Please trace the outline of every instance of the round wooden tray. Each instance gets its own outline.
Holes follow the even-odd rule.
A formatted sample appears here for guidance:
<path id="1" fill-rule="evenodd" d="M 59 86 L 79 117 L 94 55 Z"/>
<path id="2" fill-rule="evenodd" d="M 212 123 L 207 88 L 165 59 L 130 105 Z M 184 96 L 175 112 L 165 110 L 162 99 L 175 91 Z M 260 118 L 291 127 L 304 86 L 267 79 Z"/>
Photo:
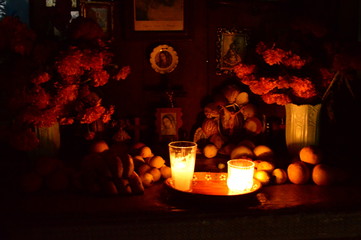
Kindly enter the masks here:
<path id="1" fill-rule="evenodd" d="M 165 179 L 165 184 L 170 188 L 178 192 L 190 195 L 198 195 L 222 197 L 228 197 L 237 196 L 237 197 L 251 194 L 255 193 L 260 189 L 262 185 L 259 181 L 255 179 L 252 187 L 250 190 L 239 192 L 234 192 L 229 190 L 227 186 L 227 173 L 202 172 L 195 172 L 193 177 L 192 188 L 190 191 L 185 191 L 179 190 L 174 187 L 172 178 Z"/>

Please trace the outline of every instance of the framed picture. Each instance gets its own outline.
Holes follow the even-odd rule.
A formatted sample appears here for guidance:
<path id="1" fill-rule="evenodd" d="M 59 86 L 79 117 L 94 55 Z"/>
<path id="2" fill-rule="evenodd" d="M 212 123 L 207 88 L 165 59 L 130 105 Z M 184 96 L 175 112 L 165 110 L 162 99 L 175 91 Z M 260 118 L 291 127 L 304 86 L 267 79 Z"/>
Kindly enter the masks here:
<path id="1" fill-rule="evenodd" d="M 79 0 L 71 0 L 71 8 L 74 9 L 78 9 L 79 5 Z"/>
<path id="2" fill-rule="evenodd" d="M 150 55 L 150 62 L 152 67 L 155 71 L 160 73 L 163 74 L 168 73 L 174 70 L 176 67 L 178 63 L 178 59 L 177 52 L 171 47 L 167 45 L 160 45 L 156 47 L 155 47 Z"/>
<path id="3" fill-rule="evenodd" d="M 217 33 L 217 42 L 216 47 L 217 45 L 216 53 L 217 57 L 216 62 L 217 60 L 217 66 L 216 73 L 219 75 L 224 74 L 228 74 L 232 72 L 232 68 L 243 61 L 246 53 L 246 48 L 248 44 L 249 39 L 249 35 L 246 30 L 242 29 L 232 28 L 231 29 L 225 28 L 218 28 Z"/>
<path id="4" fill-rule="evenodd" d="M 124 13 L 126 16 L 126 21 L 129 26 L 126 34 L 128 38 L 135 39 L 142 39 L 146 38 L 150 39 L 155 38 L 189 38 L 189 20 L 191 4 L 189 4 L 189 0 L 131 0 L 126 2 L 126 11 Z"/>
<path id="5" fill-rule="evenodd" d="M 156 122 L 157 132 L 159 136 L 160 139 L 173 137 L 171 138 L 173 139 L 178 139 L 178 132 L 179 128 L 182 126 L 182 113 L 181 108 L 157 108 L 156 116 Z"/>
<path id="6" fill-rule="evenodd" d="M 112 2 L 90 2 L 82 1 L 81 4 L 81 16 L 85 17 L 90 18 L 97 22 L 98 24 L 103 30 L 105 34 L 106 38 L 110 38 L 113 36 L 114 28 L 114 3 Z"/>
<path id="7" fill-rule="evenodd" d="M 184 0 L 133 0 L 134 6 L 134 31 L 184 31 Z"/>

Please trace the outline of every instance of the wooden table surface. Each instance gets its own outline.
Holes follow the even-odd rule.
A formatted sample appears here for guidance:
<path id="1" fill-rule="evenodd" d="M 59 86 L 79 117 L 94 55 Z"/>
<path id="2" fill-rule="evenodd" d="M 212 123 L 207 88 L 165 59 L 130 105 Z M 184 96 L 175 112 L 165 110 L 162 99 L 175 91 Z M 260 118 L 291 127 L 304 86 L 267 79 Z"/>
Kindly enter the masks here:
<path id="1" fill-rule="evenodd" d="M 181 239 L 357 239 L 361 239 L 361 188 L 358 183 L 329 186 L 318 186 L 311 183 L 303 185 L 288 184 L 264 186 L 257 193 L 239 197 L 230 198 L 187 194 L 177 192 L 171 189 L 163 182 L 159 182 L 145 190 L 144 195 L 107 197 L 82 194 L 76 192 L 56 193 L 42 192 L 30 194 L 10 193 L 1 197 L 1 223 L 0 239 Z M 197 170 L 203 167 L 198 165 Z"/>

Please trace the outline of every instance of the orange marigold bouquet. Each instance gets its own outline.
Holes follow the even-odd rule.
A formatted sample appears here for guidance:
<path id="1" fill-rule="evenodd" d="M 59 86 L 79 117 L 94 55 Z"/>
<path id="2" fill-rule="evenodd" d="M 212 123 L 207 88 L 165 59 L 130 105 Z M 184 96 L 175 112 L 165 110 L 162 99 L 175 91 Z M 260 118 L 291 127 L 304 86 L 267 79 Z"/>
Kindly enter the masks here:
<path id="1" fill-rule="evenodd" d="M 126 66 L 120 69 L 113 61 L 114 55 L 110 48 L 108 43 L 99 38 L 85 44 L 81 41 L 66 41 L 66 44 L 58 45 L 53 54 L 49 54 L 49 58 L 40 62 L 39 66 L 35 65 L 31 75 L 25 77 L 27 80 L 23 86 L 18 86 L 14 94 L 14 97 L 9 100 L 12 117 L 16 127 L 16 134 L 12 134 L 17 141 L 13 141 L 15 147 L 24 150 L 30 150 L 36 146 L 36 137 L 29 129 L 36 127 L 50 127 L 58 123 L 62 125 L 71 124 L 77 122 L 81 124 L 89 124 L 101 119 L 105 123 L 110 121 L 111 117 L 115 110 L 113 105 L 106 106 L 103 102 L 98 90 L 107 83 L 111 79 L 118 80 L 122 80 L 126 78 L 130 72 L 130 67 Z M 16 54 L 22 54 L 21 59 L 27 53 L 27 57 L 31 59 L 44 59 L 44 57 L 34 55 L 35 42 L 31 43 L 26 42 L 30 49 L 25 50 L 16 46 L 12 41 L 4 40 L 2 42 L 11 44 Z M 14 29 L 26 29 L 19 21 L 4 19 L 2 23 L 3 30 L 7 23 L 23 26 Z M 23 46 L 24 41 L 16 37 L 16 41 Z M 0 39 L 5 38 L 4 34 Z"/>
<path id="2" fill-rule="evenodd" d="M 289 33 L 281 35 L 277 40 L 264 41 L 260 41 L 255 45 L 254 50 L 255 55 L 251 64 L 242 63 L 234 67 L 234 72 L 241 82 L 249 87 L 252 92 L 260 96 L 265 103 L 272 104 L 285 105 L 289 103 L 302 104 L 311 104 L 320 103 L 324 97 L 328 94 L 333 84 L 338 80 L 340 75 L 346 76 L 348 71 L 351 69 L 359 68 L 360 58 L 352 56 L 353 54 L 345 53 L 346 48 L 342 47 L 329 39 L 326 35 L 314 34 L 311 30 L 307 31 L 303 28 L 299 26 L 292 26 Z M 349 89 L 352 94 L 352 88 Z"/>

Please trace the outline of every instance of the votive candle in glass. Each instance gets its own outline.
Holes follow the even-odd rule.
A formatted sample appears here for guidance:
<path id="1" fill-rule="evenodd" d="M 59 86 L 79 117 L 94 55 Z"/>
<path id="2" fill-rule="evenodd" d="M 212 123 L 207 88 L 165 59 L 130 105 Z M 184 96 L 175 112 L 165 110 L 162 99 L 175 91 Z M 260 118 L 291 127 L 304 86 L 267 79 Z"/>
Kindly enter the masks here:
<path id="1" fill-rule="evenodd" d="M 171 169 L 173 183 L 175 188 L 179 190 L 186 191 L 191 190 L 191 185 L 193 178 L 195 166 L 196 155 L 197 145 L 195 142 L 185 141 L 177 141 L 169 143 L 169 149 Z"/>
<path id="2" fill-rule="evenodd" d="M 255 165 L 253 161 L 245 159 L 232 159 L 227 162 L 228 169 L 227 184 L 229 190 L 234 191 L 240 191 L 240 192 L 249 190 L 251 189 L 253 185 L 254 167 Z"/>

